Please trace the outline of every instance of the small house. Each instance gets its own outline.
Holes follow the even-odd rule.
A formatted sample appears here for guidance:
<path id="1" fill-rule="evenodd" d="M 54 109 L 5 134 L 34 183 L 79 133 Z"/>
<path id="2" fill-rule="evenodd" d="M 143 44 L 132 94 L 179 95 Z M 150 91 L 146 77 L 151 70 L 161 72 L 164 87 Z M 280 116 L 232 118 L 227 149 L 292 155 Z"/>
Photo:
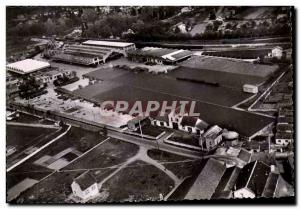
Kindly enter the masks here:
<path id="1" fill-rule="evenodd" d="M 99 192 L 98 185 L 96 179 L 89 170 L 87 171 L 86 171 L 74 179 L 71 185 L 72 191 L 74 195 L 74 196 L 79 197 L 82 201 L 86 201 L 96 196 Z"/>
<path id="2" fill-rule="evenodd" d="M 240 172 L 236 182 L 234 194 L 235 199 L 236 198 L 251 198 L 260 197 L 263 193 L 266 184 L 270 173 L 271 171 L 270 166 L 260 161 L 254 161 L 244 166 Z"/>
<path id="3" fill-rule="evenodd" d="M 283 55 L 283 48 L 278 46 L 277 46 L 273 48 L 271 52 L 271 56 L 274 58 L 276 58 L 281 59 Z"/>
<path id="4" fill-rule="evenodd" d="M 145 124 L 146 125 L 150 124 L 150 120 L 149 117 L 143 117 L 139 116 L 132 119 L 133 120 L 128 121 L 127 125 L 129 130 L 134 131 L 138 130 L 141 125 L 142 128 Z"/>
<path id="5" fill-rule="evenodd" d="M 222 140 L 222 128 L 216 125 L 215 125 L 210 128 L 200 137 L 200 141 L 199 144 L 203 143 L 202 145 L 205 149 L 209 151 L 210 150 L 214 149 Z"/>

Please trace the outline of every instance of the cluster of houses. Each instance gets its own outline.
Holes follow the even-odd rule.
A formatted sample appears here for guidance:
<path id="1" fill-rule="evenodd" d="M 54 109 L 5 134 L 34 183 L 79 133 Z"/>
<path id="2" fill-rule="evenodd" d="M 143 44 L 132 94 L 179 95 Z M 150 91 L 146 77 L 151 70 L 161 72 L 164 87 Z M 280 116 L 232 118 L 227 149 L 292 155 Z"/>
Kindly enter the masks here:
<path id="1" fill-rule="evenodd" d="M 268 165 L 261 161 L 253 161 L 242 167 L 238 166 L 228 166 L 225 162 L 212 158 L 210 158 L 207 162 L 190 189 L 186 194 L 185 199 L 193 200 L 196 199 L 218 199 L 223 198 L 227 199 L 232 198 L 253 198 L 262 197 L 269 198 L 289 196 L 290 194 L 287 183 L 279 173 L 275 169 L 274 165 Z"/>
<path id="2" fill-rule="evenodd" d="M 135 118 L 129 121 L 127 125 L 129 130 L 136 131 L 140 127 L 147 125 L 149 125 L 171 129 L 182 131 L 184 133 L 191 134 L 199 138 L 199 147 L 204 151 L 209 151 L 215 149 L 222 141 L 228 146 L 233 146 L 237 145 L 239 134 L 233 131 L 229 131 L 220 127 L 217 125 L 212 126 L 200 118 L 193 116 L 189 116 L 187 112 L 181 113 L 180 110 L 180 106 L 175 109 L 163 115 L 165 116 L 145 117 L 141 117 Z"/>
<path id="3" fill-rule="evenodd" d="M 291 191 L 288 184 L 276 169 L 275 165 L 269 165 L 261 161 L 250 161 L 251 155 L 250 153 L 242 149 L 238 154 L 237 158 L 245 163 L 241 165 L 232 165 L 228 164 L 223 161 L 211 158 L 207 161 L 204 167 L 183 199 L 193 200 L 195 199 L 202 200 L 200 199 L 241 198 L 251 198 L 262 197 L 269 198 L 289 196 Z M 91 171 L 87 170 L 72 180 L 71 188 L 73 192 L 71 196 L 74 201 L 84 203 L 96 197 L 99 195 L 99 188 L 97 180 Z"/>

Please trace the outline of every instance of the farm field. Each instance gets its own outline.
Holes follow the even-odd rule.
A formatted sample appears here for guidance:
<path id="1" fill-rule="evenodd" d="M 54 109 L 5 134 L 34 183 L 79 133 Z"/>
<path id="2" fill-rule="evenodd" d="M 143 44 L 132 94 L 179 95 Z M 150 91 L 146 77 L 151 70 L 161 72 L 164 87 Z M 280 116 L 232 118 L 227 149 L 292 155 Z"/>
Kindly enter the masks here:
<path id="1" fill-rule="evenodd" d="M 256 59 L 259 57 L 269 55 L 267 54 L 271 52 L 271 49 L 243 49 L 239 50 L 233 50 L 215 51 L 209 51 L 203 52 L 203 55 L 207 55 L 211 56 L 222 57 L 234 58 L 241 59 Z"/>
<path id="2" fill-rule="evenodd" d="M 194 83 L 182 81 L 179 82 L 175 79 L 168 79 L 161 75 L 153 75 L 146 73 L 137 73 L 139 74 L 128 73 L 108 81 L 105 81 L 88 86 L 82 89 L 75 90 L 73 94 L 78 95 L 84 98 L 87 98 L 101 102 L 110 100 L 111 101 L 123 100 L 128 101 L 148 101 L 157 97 L 159 98 L 161 94 L 176 96 L 180 97 L 183 99 L 188 100 L 192 98 L 196 100 L 226 106 L 232 106 L 251 96 L 251 94 L 245 93 L 235 89 L 224 87 L 211 86 L 206 84 Z M 166 101 L 163 97 L 160 101 Z"/>
<path id="3" fill-rule="evenodd" d="M 236 110 L 231 108 L 218 105 L 214 103 L 209 103 L 197 101 L 195 111 L 201 114 L 201 119 L 202 119 L 210 124 L 217 124 L 222 127 L 231 130 L 235 130 L 241 134 L 247 136 L 251 135 L 273 121 L 273 119 L 265 116 L 255 114 L 248 112 Z M 102 83 L 98 83 L 97 88 L 93 85 L 83 89 L 84 92 L 80 91 L 80 90 L 73 92 L 88 100 L 92 99 L 99 101 L 97 102 L 122 100 L 131 102 L 139 100 L 140 101 L 166 101 L 168 102 L 185 100 L 192 101 L 192 99 L 185 97 L 181 97 L 177 96 L 149 90 L 128 86 L 117 87 L 111 90 L 109 90 L 103 93 L 97 94 L 93 91 L 87 89 L 93 88 L 94 90 L 98 88 L 101 92 L 102 90 L 100 87 Z M 218 95 L 223 98 L 217 98 L 218 100 L 222 100 L 227 103 L 236 104 L 240 99 L 233 98 L 226 95 Z M 196 94 L 195 90 L 193 90 L 192 94 Z M 240 92 L 236 91 L 239 95 L 240 98 Z M 91 94 L 94 97 L 90 97 Z M 90 92 L 90 95 L 87 93 Z"/>
<path id="4" fill-rule="evenodd" d="M 256 76 L 260 77 L 265 78 L 269 76 L 278 70 L 278 66 L 276 65 L 268 66 L 270 65 L 253 64 L 248 62 L 242 61 L 238 61 L 225 58 L 214 57 L 202 56 L 196 56 L 179 64 L 181 66 L 200 69 L 214 70 L 220 72 L 225 72 L 250 76 Z"/>
<path id="5" fill-rule="evenodd" d="M 221 72 L 210 70 L 184 67 L 180 67 L 175 70 L 168 73 L 165 77 L 170 78 L 177 78 L 198 79 L 203 80 L 209 82 L 214 82 L 218 83 L 222 86 L 242 91 L 242 88 L 244 84 L 259 84 L 265 81 L 264 80 L 264 79 L 260 77 L 256 76 L 245 75 L 229 73 L 227 72 Z"/>

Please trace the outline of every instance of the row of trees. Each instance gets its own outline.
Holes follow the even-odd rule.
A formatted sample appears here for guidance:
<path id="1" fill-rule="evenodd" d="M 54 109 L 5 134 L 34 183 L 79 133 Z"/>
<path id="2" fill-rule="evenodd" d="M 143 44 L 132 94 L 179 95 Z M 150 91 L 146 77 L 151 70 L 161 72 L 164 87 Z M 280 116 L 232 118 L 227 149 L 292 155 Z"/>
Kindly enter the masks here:
<path id="1" fill-rule="evenodd" d="M 178 28 L 174 31 L 172 28 L 174 24 L 169 21 L 160 21 L 178 13 L 181 7 L 137 7 L 132 9 L 129 13 L 116 11 L 106 15 L 102 14 L 96 9 L 92 7 L 82 9 L 76 16 L 71 10 L 64 13 L 66 15 L 54 15 L 52 18 L 48 17 L 46 21 L 43 17 L 37 21 L 29 21 L 20 23 L 16 26 L 8 28 L 7 34 L 11 36 L 35 36 L 45 35 L 49 36 L 54 35 L 65 35 L 70 32 L 75 27 L 81 26 L 83 22 L 88 26 L 84 34 L 87 37 L 101 38 L 118 37 L 123 37 L 133 41 L 137 40 L 146 41 L 169 40 L 205 39 L 229 38 L 250 37 L 256 37 L 268 35 L 289 35 L 291 26 L 287 23 L 274 23 L 262 22 L 258 26 L 254 20 L 241 25 L 237 30 L 237 24 L 234 22 L 227 23 L 225 32 L 218 31 L 219 26 L 221 25 L 221 21 L 215 21 L 211 24 L 208 24 L 205 33 L 194 36 L 193 37 L 188 34 L 182 34 Z M 129 28 L 135 33 L 124 34 Z"/>

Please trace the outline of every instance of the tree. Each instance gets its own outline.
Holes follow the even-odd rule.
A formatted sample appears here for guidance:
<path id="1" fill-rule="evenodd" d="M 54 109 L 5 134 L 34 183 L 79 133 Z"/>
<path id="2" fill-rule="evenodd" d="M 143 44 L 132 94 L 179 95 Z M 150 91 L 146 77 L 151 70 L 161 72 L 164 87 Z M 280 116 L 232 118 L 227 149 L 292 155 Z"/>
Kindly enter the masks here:
<path id="1" fill-rule="evenodd" d="M 176 34 L 181 32 L 178 26 L 176 26 L 174 31 Z"/>
<path id="2" fill-rule="evenodd" d="M 45 24 L 46 34 L 49 35 L 54 35 L 55 33 L 55 25 L 51 19 L 49 17 L 47 21 Z"/>
<path id="3" fill-rule="evenodd" d="M 84 9 L 83 12 L 82 17 L 81 15 L 82 20 L 90 22 L 94 24 L 94 23 L 98 17 L 97 11 L 96 10 L 91 8 L 86 8 L 88 9 Z"/>

